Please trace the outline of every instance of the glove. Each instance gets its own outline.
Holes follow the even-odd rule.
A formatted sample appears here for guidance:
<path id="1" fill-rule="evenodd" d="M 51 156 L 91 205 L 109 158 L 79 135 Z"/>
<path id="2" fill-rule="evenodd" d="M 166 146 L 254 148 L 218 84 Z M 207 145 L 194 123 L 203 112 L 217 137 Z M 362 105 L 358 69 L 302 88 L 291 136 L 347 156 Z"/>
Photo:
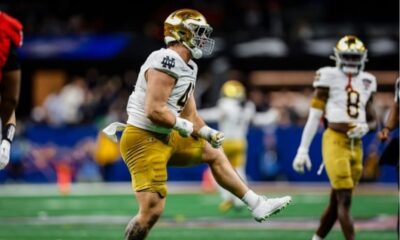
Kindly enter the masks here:
<path id="1" fill-rule="evenodd" d="M 185 119 L 178 117 L 176 117 L 176 122 L 173 128 L 173 129 L 177 130 L 182 137 L 189 137 L 193 131 L 193 123 Z"/>
<path id="2" fill-rule="evenodd" d="M 122 131 L 126 128 L 126 124 L 125 124 L 118 122 L 114 122 L 110 124 L 105 128 L 102 131 L 108 138 L 115 142 L 119 142 L 118 141 L 116 133 L 120 131 Z"/>
<path id="3" fill-rule="evenodd" d="M 217 148 L 221 147 L 222 144 L 225 138 L 224 139 L 224 134 L 221 132 L 211 128 L 207 126 L 203 126 L 199 131 L 198 133 L 201 137 L 209 142 L 213 148 Z"/>
<path id="4" fill-rule="evenodd" d="M 0 147 L 0 170 L 4 168 L 5 168 L 9 161 L 10 157 L 10 153 L 11 143 L 7 140 L 2 140 Z"/>
<path id="5" fill-rule="evenodd" d="M 347 135 L 349 138 L 353 138 L 360 139 L 369 131 L 369 128 L 367 124 L 365 123 L 355 123 L 357 124 L 353 124 L 351 129 L 347 131 Z"/>
<path id="6" fill-rule="evenodd" d="M 300 146 L 298 150 L 292 165 L 293 169 L 297 172 L 300 173 L 304 173 L 304 166 L 306 166 L 307 170 L 310 171 L 312 166 L 312 164 L 308 153 L 308 149 L 301 147 Z"/>

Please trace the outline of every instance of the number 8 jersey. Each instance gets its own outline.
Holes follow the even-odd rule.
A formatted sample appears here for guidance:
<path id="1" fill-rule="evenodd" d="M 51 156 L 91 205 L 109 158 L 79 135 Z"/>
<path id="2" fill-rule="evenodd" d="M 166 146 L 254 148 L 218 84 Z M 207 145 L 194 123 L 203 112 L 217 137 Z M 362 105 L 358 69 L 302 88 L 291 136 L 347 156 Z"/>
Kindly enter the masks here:
<path id="1" fill-rule="evenodd" d="M 313 86 L 318 87 L 329 88 L 329 97 L 325 109 L 325 116 L 328 122 L 339 123 L 366 123 L 366 105 L 373 92 L 376 92 L 377 88 L 376 78 L 372 74 L 362 71 L 356 76 L 352 76 L 350 77 L 346 75 L 337 67 L 323 67 L 317 71 Z"/>
<path id="2" fill-rule="evenodd" d="M 167 101 L 167 105 L 171 112 L 178 116 L 184 107 L 189 97 L 193 92 L 196 80 L 198 67 L 195 62 L 191 60 L 187 63 L 173 50 L 163 48 L 150 54 L 146 61 L 141 67 L 134 90 L 130 96 L 128 101 L 127 108 L 128 118 L 127 123 L 142 129 L 165 134 L 170 133 L 171 129 L 156 125 L 147 118 L 145 112 L 145 102 L 147 86 L 147 82 L 145 76 L 146 71 L 150 68 L 166 73 L 176 79 L 176 83 Z"/>

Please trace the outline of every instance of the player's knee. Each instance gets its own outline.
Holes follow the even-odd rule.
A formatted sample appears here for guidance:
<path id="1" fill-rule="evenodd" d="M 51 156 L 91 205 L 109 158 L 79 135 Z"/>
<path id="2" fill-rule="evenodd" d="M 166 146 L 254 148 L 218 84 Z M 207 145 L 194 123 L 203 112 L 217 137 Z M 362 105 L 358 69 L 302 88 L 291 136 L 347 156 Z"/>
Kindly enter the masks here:
<path id="1" fill-rule="evenodd" d="M 162 214 L 163 210 L 163 208 L 159 208 L 161 207 L 157 208 L 153 208 L 140 215 L 141 216 L 141 220 L 144 225 L 146 225 L 146 227 L 150 227 L 151 228 L 158 220 Z"/>
<path id="2" fill-rule="evenodd" d="M 351 204 L 352 197 L 351 190 L 338 190 L 337 193 L 337 203 L 340 209 L 342 207 L 346 208 L 349 208 Z"/>
<path id="3" fill-rule="evenodd" d="M 211 147 L 210 147 L 205 151 L 203 153 L 203 162 L 208 163 L 206 164 L 211 164 L 217 161 L 224 161 L 226 158 L 224 154 L 222 149 L 215 149 Z"/>
<path id="4" fill-rule="evenodd" d="M 163 211 L 161 210 L 156 210 L 158 211 L 153 211 L 150 215 L 148 220 L 149 226 L 153 226 L 158 220 L 162 214 Z"/>

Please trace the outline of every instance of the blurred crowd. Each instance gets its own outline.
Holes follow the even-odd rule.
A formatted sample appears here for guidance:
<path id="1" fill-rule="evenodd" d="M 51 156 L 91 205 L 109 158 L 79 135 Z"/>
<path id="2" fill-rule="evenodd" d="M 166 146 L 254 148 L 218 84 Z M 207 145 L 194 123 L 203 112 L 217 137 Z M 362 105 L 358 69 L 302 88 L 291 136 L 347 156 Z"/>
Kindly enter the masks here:
<path id="1" fill-rule="evenodd" d="M 31 119 L 38 123 L 46 123 L 53 126 L 61 126 L 67 124 L 73 124 L 98 123 L 102 126 L 106 123 L 114 121 L 124 121 L 126 118 L 126 106 L 129 96 L 133 90 L 137 75 L 137 71 L 129 70 L 122 75 L 103 75 L 98 69 L 92 68 L 87 71 L 85 76 L 74 76 L 70 80 L 62 89 L 47 96 L 42 106 L 33 107 L 31 115 Z M 280 110 L 282 116 L 279 125 L 283 126 L 288 125 L 296 125 L 300 126 L 304 125 L 308 115 L 310 101 L 313 93 L 312 86 L 304 87 L 290 88 L 284 87 L 278 90 L 271 90 L 266 87 L 254 87 L 250 85 L 248 88 L 248 99 L 254 102 L 258 112 L 266 111 L 272 108 Z M 209 99 L 209 92 L 220 82 L 213 80 L 213 76 L 210 72 L 206 71 L 201 74 L 197 83 L 195 94 L 198 108 L 214 106 L 218 97 L 218 91 Z M 375 105 L 378 116 L 381 116 L 380 122 L 383 122 L 384 118 L 389 107 L 393 101 L 393 92 L 377 92 L 375 99 Z"/>
<path id="2" fill-rule="evenodd" d="M 43 105 L 33 108 L 31 116 L 35 122 L 43 122 L 55 126 L 60 126 L 66 124 L 72 124 L 99 123 L 100 125 L 104 122 L 120 121 L 126 118 L 126 113 L 125 108 L 128 97 L 133 89 L 133 85 L 136 81 L 137 73 L 132 70 L 126 71 L 122 76 L 116 75 L 111 76 L 103 75 L 95 68 L 92 68 L 87 71 L 85 76 L 73 76 L 70 80 L 62 89 L 47 96 Z"/>

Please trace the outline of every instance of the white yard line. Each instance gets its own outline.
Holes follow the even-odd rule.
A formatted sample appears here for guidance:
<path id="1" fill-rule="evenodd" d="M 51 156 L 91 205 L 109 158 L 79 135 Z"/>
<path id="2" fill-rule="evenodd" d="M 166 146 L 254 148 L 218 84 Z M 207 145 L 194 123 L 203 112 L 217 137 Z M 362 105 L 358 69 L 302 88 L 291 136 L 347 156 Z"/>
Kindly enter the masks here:
<path id="1" fill-rule="evenodd" d="M 278 194 L 282 193 L 291 194 L 328 194 L 330 190 L 330 187 L 328 183 L 300 183 L 278 182 L 251 182 L 250 187 L 258 192 Z M 75 183 L 71 185 L 71 190 L 69 195 L 77 196 L 94 195 L 132 195 L 132 189 L 130 183 L 124 182 L 120 183 Z M 0 184 L 0 197 L 25 196 L 59 196 L 60 194 L 59 190 L 56 184 Z M 362 184 L 356 188 L 355 194 L 394 195 L 398 194 L 396 184 L 369 184 Z M 168 182 L 168 193 L 202 193 L 201 185 L 199 182 Z"/>
<path id="2" fill-rule="evenodd" d="M 158 227 L 191 228 L 217 228 L 240 229 L 287 229 L 293 230 L 316 229 L 318 226 L 318 220 L 306 218 L 299 218 L 271 219 L 264 223 L 258 223 L 251 219 L 239 219 L 221 218 L 218 217 L 214 218 L 183 219 L 171 219 L 163 218 L 157 225 Z M 110 224 L 124 225 L 130 220 L 131 216 L 108 216 L 104 215 L 88 216 L 47 216 L 43 215 L 38 217 L 26 217 L 10 218 L 6 217 L 0 219 L 0 226 L 15 225 L 63 225 L 67 224 L 74 225 L 81 225 Z M 355 219 L 355 226 L 357 230 L 396 230 L 396 216 L 382 216 L 377 218 L 367 219 Z M 337 223 L 335 227 L 338 230 L 340 227 Z"/>

